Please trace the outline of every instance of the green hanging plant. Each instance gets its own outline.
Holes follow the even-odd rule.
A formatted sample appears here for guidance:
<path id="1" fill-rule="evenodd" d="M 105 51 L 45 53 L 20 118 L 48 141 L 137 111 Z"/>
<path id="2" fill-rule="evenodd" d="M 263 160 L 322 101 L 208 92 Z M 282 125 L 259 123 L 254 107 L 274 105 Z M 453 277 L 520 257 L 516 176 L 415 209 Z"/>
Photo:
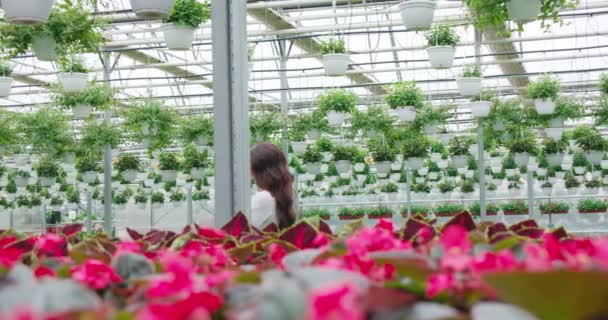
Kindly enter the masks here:
<path id="1" fill-rule="evenodd" d="M 133 154 L 124 153 L 119 155 L 117 159 L 114 164 L 114 168 L 119 172 L 130 170 L 138 171 L 138 172 L 142 170 L 142 164 L 140 158 Z"/>
<path id="2" fill-rule="evenodd" d="M 559 81 L 550 75 L 543 75 L 536 81 L 529 83 L 526 87 L 526 95 L 533 99 L 550 99 L 554 100 L 557 99 L 560 90 L 560 86 Z"/>
<path id="3" fill-rule="evenodd" d="M 58 92 L 54 95 L 54 104 L 65 109 L 70 109 L 76 106 L 83 105 L 93 107 L 94 110 L 98 111 L 107 110 L 114 102 L 113 95 L 114 97 L 114 91 L 106 85 L 102 84 L 98 84 L 91 82 L 83 92 L 76 92 L 72 93 Z"/>
<path id="4" fill-rule="evenodd" d="M 425 98 L 423 93 L 421 89 L 417 87 L 415 81 L 409 81 L 407 82 L 397 83 L 392 85 L 389 89 L 390 92 L 385 99 L 386 103 L 388 104 L 391 109 L 395 109 L 403 107 L 413 107 L 418 110 L 424 106 Z"/>
<path id="5" fill-rule="evenodd" d="M 250 129 L 252 138 L 258 138 L 264 141 L 268 140 L 272 136 L 279 133 L 283 127 L 284 123 L 282 115 L 278 112 L 264 112 L 252 115 L 250 119 Z"/>
<path id="6" fill-rule="evenodd" d="M 326 40 L 321 41 L 319 45 L 319 49 L 322 55 L 331 54 L 344 54 L 346 53 L 345 42 L 342 38 L 331 37 Z"/>
<path id="7" fill-rule="evenodd" d="M 538 146 L 534 136 L 531 132 L 527 131 L 518 135 L 509 143 L 508 148 L 511 153 L 528 153 L 534 155 L 538 153 Z"/>
<path id="8" fill-rule="evenodd" d="M 431 146 L 431 142 L 426 135 L 419 133 L 413 133 L 405 138 L 402 153 L 404 159 L 413 158 L 425 158 L 428 154 L 429 150 Z"/>
<path id="9" fill-rule="evenodd" d="M 59 66 L 61 71 L 67 73 L 88 73 L 89 71 L 85 64 L 84 57 L 80 55 L 73 49 L 67 49 L 67 52 L 61 56 L 58 61 Z"/>
<path id="10" fill-rule="evenodd" d="M 433 124 L 438 125 L 444 125 L 451 116 L 451 112 L 455 110 L 455 106 L 451 105 L 446 105 L 435 107 L 428 105 L 420 109 L 412 125 L 415 129 L 421 130 L 425 125 L 429 125 Z"/>
<path id="11" fill-rule="evenodd" d="M 48 108 L 39 108 L 36 112 L 22 115 L 17 118 L 17 131 L 23 134 L 23 140 L 24 144 L 32 146 L 33 150 L 37 152 L 55 155 L 59 155 L 74 145 L 73 138 L 71 135 L 71 129 L 65 116 L 60 112 L 56 110 Z"/>
<path id="12" fill-rule="evenodd" d="M 393 147 L 394 146 L 389 145 L 386 138 L 383 134 L 379 134 L 378 136 L 373 138 L 369 140 L 367 144 L 368 148 L 371 152 L 374 162 L 382 162 L 386 161 L 391 162 L 395 161 L 396 157 L 396 152 Z"/>
<path id="13" fill-rule="evenodd" d="M 142 142 L 146 141 L 149 142 L 149 149 L 159 149 L 170 145 L 176 131 L 177 117 L 176 113 L 166 107 L 159 101 L 147 100 L 135 104 L 126 111 L 125 118 L 125 126 L 130 132 L 132 137 L 135 141 Z"/>
<path id="14" fill-rule="evenodd" d="M 181 166 L 181 164 L 177 155 L 177 154 L 170 152 L 162 152 L 159 157 L 159 169 L 162 170 L 180 170 Z"/>
<path id="15" fill-rule="evenodd" d="M 183 154 L 184 161 L 183 164 L 183 169 L 189 172 L 193 168 L 208 168 L 212 166 L 211 161 L 209 156 L 209 152 L 206 148 L 200 151 L 195 147 L 193 145 L 189 145 L 184 149 Z"/>
<path id="16" fill-rule="evenodd" d="M 92 121 L 87 124 L 83 131 L 83 136 L 81 142 L 83 147 L 89 150 L 98 152 L 104 148 L 104 146 L 109 145 L 113 149 L 119 146 L 122 140 L 122 132 L 120 128 L 112 124 L 109 124 L 104 121 L 102 122 L 96 122 Z"/>
<path id="17" fill-rule="evenodd" d="M 442 46 L 449 46 L 456 47 L 460 41 L 459 37 L 454 30 L 454 29 L 447 25 L 434 25 L 425 35 L 427 42 L 427 47 Z"/>
<path id="18" fill-rule="evenodd" d="M 323 156 L 321 152 L 317 146 L 311 145 L 312 146 L 308 146 L 306 150 L 302 156 L 302 160 L 306 163 L 317 163 L 322 161 L 323 160 Z"/>
<path id="19" fill-rule="evenodd" d="M 51 178 L 60 176 L 61 169 L 58 163 L 49 156 L 43 156 L 39 161 L 35 169 L 39 177 L 47 177 Z"/>
<path id="20" fill-rule="evenodd" d="M 100 172 L 101 168 L 99 156 L 94 154 L 91 152 L 87 152 L 78 156 L 76 162 L 75 166 L 78 172 L 82 173 L 91 171 L 96 172 Z"/>
<path id="21" fill-rule="evenodd" d="M 3 58 L 4 59 L 0 59 L 0 76 L 5 77 L 10 77 L 13 71 L 13 67 L 9 59 Z"/>
<path id="22" fill-rule="evenodd" d="M 205 2 L 200 2 L 197 0 L 176 0 L 173 6 L 170 15 L 162 22 L 171 23 L 178 25 L 182 25 L 197 28 L 204 23 L 210 20 L 211 14 L 209 3 Z"/>
<path id="23" fill-rule="evenodd" d="M 470 136 L 456 136 L 451 139 L 449 143 L 449 151 L 451 155 L 458 155 L 456 156 L 465 155 L 469 155 L 469 148 L 474 142 L 473 138 Z"/>
<path id="24" fill-rule="evenodd" d="M 187 117 L 182 120 L 180 124 L 179 133 L 180 138 L 183 142 L 185 144 L 195 143 L 201 137 L 206 137 L 211 142 L 213 138 L 214 128 L 214 124 L 213 119 L 210 115 L 202 114 L 201 115 L 192 117 Z"/>
<path id="25" fill-rule="evenodd" d="M 328 89 L 321 94 L 317 99 L 316 105 L 319 111 L 325 114 L 330 111 L 349 113 L 353 112 L 355 108 L 357 97 L 354 93 L 345 89 Z"/>
<path id="26" fill-rule="evenodd" d="M 376 106 L 369 106 L 366 111 L 359 111 L 355 110 L 352 114 L 351 121 L 351 127 L 350 129 L 353 135 L 356 135 L 360 132 L 376 131 L 378 133 L 387 133 L 394 124 L 394 120 L 382 107 Z"/>

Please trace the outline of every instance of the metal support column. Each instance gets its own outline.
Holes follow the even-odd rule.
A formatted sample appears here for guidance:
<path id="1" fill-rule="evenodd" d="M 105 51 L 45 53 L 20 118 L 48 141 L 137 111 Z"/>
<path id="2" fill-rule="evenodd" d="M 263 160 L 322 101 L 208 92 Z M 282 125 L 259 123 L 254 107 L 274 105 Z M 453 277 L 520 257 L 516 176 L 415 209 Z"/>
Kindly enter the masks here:
<path id="1" fill-rule="evenodd" d="M 154 204 L 150 199 L 150 209 L 149 222 L 150 230 L 154 229 L 155 220 L 154 213 Z"/>
<path id="2" fill-rule="evenodd" d="M 480 120 L 478 123 L 477 135 L 478 151 L 478 157 L 477 161 L 478 167 L 479 192 L 480 200 L 479 199 L 480 207 L 480 218 L 483 219 L 486 217 L 486 193 L 485 176 L 485 172 L 484 131 L 483 125 L 482 125 Z M 475 63 L 477 68 L 479 69 L 481 64 L 481 51 L 482 31 L 475 29 Z"/>
<path id="3" fill-rule="evenodd" d="M 188 184 L 187 189 L 187 225 L 192 225 L 193 223 L 193 208 L 192 189 L 192 184 Z"/>
<path id="4" fill-rule="evenodd" d="M 112 151 L 110 145 L 105 145 L 103 157 L 104 169 L 104 229 L 105 233 L 109 235 L 112 234 L 113 228 L 112 199 Z M 110 53 L 103 53 L 103 60 L 104 72 L 103 77 L 108 86 L 111 86 L 110 77 L 111 68 L 110 57 Z M 107 109 L 104 113 L 104 121 L 107 125 L 111 123 L 111 112 Z"/>
<path id="5" fill-rule="evenodd" d="M 221 226 L 230 220 L 235 213 L 242 211 L 248 215 L 250 211 L 251 191 L 249 146 L 250 140 L 249 123 L 248 74 L 247 51 L 247 14 L 246 1 L 240 0 L 211 1 L 212 16 L 213 70 L 215 170 L 215 225 Z"/>
<path id="6" fill-rule="evenodd" d="M 47 204 L 45 203 L 43 203 L 41 207 L 41 233 L 46 233 L 46 222 Z"/>
<path id="7" fill-rule="evenodd" d="M 9 220 L 9 229 L 14 229 L 14 209 L 10 209 L 9 212 L 10 213 Z"/>
<path id="8" fill-rule="evenodd" d="M 528 168 L 527 173 L 527 186 L 528 190 L 527 191 L 528 199 L 528 203 L 529 215 L 531 219 L 533 217 L 535 200 L 534 202 L 534 182 L 533 171 Z"/>
<path id="9" fill-rule="evenodd" d="M 278 40 L 278 46 L 280 58 L 280 87 L 281 85 L 280 99 L 281 113 L 286 120 L 288 113 L 287 91 L 288 87 L 288 82 L 286 73 L 287 65 L 287 59 L 289 55 L 285 40 Z M 290 161 L 289 156 L 289 144 L 287 134 L 287 129 L 285 126 L 282 131 L 282 149 L 285 156 L 288 160 L 288 162 Z"/>
<path id="10" fill-rule="evenodd" d="M 87 187 L 86 196 L 87 201 L 86 216 L 86 229 L 88 233 L 92 233 L 92 216 L 91 218 L 92 212 L 92 196 L 91 187 Z"/>
<path id="11" fill-rule="evenodd" d="M 412 214 L 411 190 L 411 186 L 412 174 L 409 168 L 405 168 L 406 178 L 406 194 L 407 206 L 408 218 L 411 218 Z"/>

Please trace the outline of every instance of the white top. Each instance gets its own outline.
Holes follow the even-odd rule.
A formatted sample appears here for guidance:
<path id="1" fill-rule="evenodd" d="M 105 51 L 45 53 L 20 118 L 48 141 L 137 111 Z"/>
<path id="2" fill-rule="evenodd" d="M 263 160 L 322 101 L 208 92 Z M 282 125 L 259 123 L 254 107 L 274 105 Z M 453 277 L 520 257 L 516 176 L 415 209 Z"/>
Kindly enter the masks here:
<path id="1" fill-rule="evenodd" d="M 275 213 L 276 209 L 276 203 L 274 197 L 267 191 L 263 190 L 259 190 L 251 199 L 251 223 L 254 227 L 262 229 L 272 223 L 276 223 Z"/>

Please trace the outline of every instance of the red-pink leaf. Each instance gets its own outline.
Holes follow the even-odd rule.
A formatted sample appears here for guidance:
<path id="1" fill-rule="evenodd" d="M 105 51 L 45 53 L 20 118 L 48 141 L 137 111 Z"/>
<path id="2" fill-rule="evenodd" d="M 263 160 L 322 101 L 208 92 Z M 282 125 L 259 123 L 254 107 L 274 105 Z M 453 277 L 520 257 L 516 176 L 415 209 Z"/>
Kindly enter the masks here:
<path id="1" fill-rule="evenodd" d="M 301 221 L 295 225 L 285 230 L 280 234 L 279 239 L 290 243 L 300 249 L 305 249 L 314 247 L 313 243 L 315 239 L 319 232 L 315 228 L 305 221 Z"/>
<path id="2" fill-rule="evenodd" d="M 228 234 L 237 238 L 239 238 L 243 235 L 251 232 L 251 228 L 249 223 L 245 215 L 241 212 L 240 212 L 230 220 L 222 229 L 224 231 Z"/>
<path id="3" fill-rule="evenodd" d="M 73 223 L 75 224 L 70 224 L 65 226 L 61 229 L 61 233 L 69 237 L 81 231 L 83 227 L 83 225 L 78 223 Z"/>
<path id="4" fill-rule="evenodd" d="M 134 230 L 127 227 L 126 230 L 129 235 L 130 236 L 132 240 L 136 241 L 142 239 L 144 236 L 140 233 Z"/>
<path id="5" fill-rule="evenodd" d="M 268 233 L 277 233 L 279 231 L 277 225 L 273 223 L 271 223 L 271 224 L 264 228 L 263 231 L 263 232 Z"/>
<path id="6" fill-rule="evenodd" d="M 476 229 L 476 225 L 473 219 L 469 213 L 467 212 L 462 212 L 453 217 L 447 222 L 443 225 L 442 230 L 443 231 L 444 230 L 448 227 L 454 225 L 459 225 L 466 229 L 467 231 L 471 231 Z"/>
<path id="7" fill-rule="evenodd" d="M 513 225 L 509 227 L 509 230 L 516 232 L 519 230 L 527 228 L 537 228 L 539 227 L 536 221 L 535 220 L 529 219 L 530 220 L 525 220 Z"/>

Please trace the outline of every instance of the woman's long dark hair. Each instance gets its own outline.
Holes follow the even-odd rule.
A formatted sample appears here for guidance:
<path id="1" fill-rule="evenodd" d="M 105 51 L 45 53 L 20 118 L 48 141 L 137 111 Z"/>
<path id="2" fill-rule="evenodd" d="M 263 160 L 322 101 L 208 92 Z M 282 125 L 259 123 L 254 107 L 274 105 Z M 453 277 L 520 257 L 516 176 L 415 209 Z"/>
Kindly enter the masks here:
<path id="1" fill-rule="evenodd" d="M 288 163 L 282 151 L 276 146 L 270 143 L 260 143 L 251 150 L 251 170 L 257 186 L 264 190 L 268 191 L 274 198 L 276 203 L 276 217 L 280 229 L 284 229 L 294 224 L 296 217 L 293 205 L 294 201 L 293 187 L 292 184 L 293 179 L 288 169 Z"/>

